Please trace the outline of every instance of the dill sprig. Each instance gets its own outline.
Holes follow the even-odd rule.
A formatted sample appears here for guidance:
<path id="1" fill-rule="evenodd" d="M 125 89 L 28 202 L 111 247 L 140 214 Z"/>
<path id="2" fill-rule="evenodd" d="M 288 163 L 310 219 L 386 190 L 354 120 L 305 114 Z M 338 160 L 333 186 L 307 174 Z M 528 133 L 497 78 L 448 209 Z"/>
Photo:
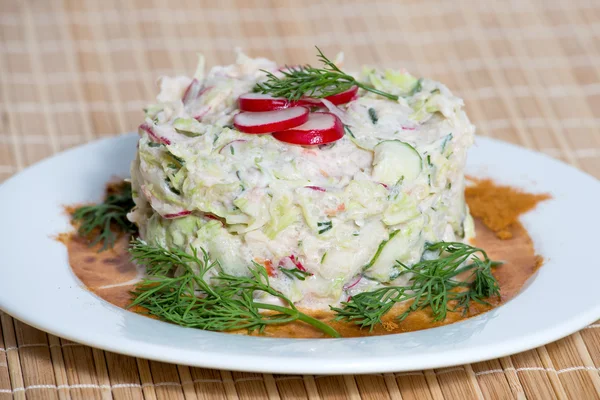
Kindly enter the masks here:
<path id="1" fill-rule="evenodd" d="M 360 88 L 387 98 L 391 100 L 397 101 L 399 97 L 389 93 L 381 91 L 364 83 L 358 81 L 352 76 L 341 71 L 331 60 L 326 57 L 320 49 L 316 47 L 318 53 L 317 57 L 320 62 L 324 64 L 322 68 L 316 68 L 309 65 L 297 66 L 292 67 L 288 66 L 281 71 L 283 77 L 277 77 L 273 73 L 263 70 L 267 75 L 267 80 L 255 86 L 254 91 L 271 95 L 275 97 L 284 97 L 290 100 L 298 100 L 304 96 L 316 98 L 322 98 L 337 94 L 345 91 L 356 85 Z"/>
<path id="2" fill-rule="evenodd" d="M 461 312 L 466 315 L 472 302 L 488 305 L 487 298 L 501 295 L 497 280 L 492 274 L 492 268 L 502 263 L 491 261 L 484 250 L 459 242 L 440 242 L 426 246 L 426 253 L 435 254 L 436 258 L 427 257 L 410 267 L 398 262 L 398 266 L 402 268 L 400 275 L 412 274 L 407 286 L 389 286 L 369 292 L 364 292 L 350 298 L 348 302 L 343 302 L 341 308 L 331 307 L 333 311 L 337 313 L 336 320 L 344 320 L 372 330 L 375 325 L 382 323 L 382 317 L 390 311 L 395 304 L 411 300 L 410 306 L 396 318 L 401 321 L 405 319 L 411 312 L 430 307 L 434 321 L 443 321 L 449 312 Z M 466 280 L 456 280 L 457 275 L 470 272 Z"/>
<path id="3" fill-rule="evenodd" d="M 101 252 L 112 247 L 120 233 L 131 233 L 135 232 L 135 226 L 127 220 L 127 214 L 134 206 L 131 184 L 126 181 L 121 184 L 113 187 L 102 204 L 83 206 L 75 210 L 72 215 L 73 220 L 79 225 L 78 232 L 79 235 L 90 240 L 90 247 L 102 242 Z"/>
<path id="4" fill-rule="evenodd" d="M 190 254 L 178 249 L 169 249 L 150 245 L 138 239 L 133 241 L 130 250 L 133 260 L 137 263 L 146 266 L 148 278 L 139 283 L 133 293 L 135 299 L 129 307 L 138 306 L 143 307 L 147 313 L 165 321 L 188 327 L 214 331 L 229 331 L 246 329 L 250 332 L 254 331 L 263 332 L 268 325 L 279 325 L 297 321 L 305 322 L 333 337 L 340 337 L 339 333 L 330 326 L 299 311 L 287 297 L 270 286 L 266 269 L 255 263 L 249 270 L 252 276 L 235 276 L 224 272 L 216 261 L 212 261 L 206 251 L 202 249 L 200 254 L 193 247 Z M 286 307 L 256 301 L 255 294 L 261 292 L 279 298 L 290 306 Z M 206 275 L 214 268 L 215 274 L 210 278 Z"/>

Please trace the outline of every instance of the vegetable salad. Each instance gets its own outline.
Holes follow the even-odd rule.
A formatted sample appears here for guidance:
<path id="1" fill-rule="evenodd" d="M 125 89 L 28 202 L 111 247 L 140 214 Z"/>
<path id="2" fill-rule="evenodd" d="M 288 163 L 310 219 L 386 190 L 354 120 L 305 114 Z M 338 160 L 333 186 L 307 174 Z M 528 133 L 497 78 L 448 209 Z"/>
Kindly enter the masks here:
<path id="1" fill-rule="evenodd" d="M 338 304 L 359 293 L 406 282 L 408 274 L 400 274 L 403 268 L 421 262 L 427 243 L 464 241 L 473 236 L 473 223 L 464 200 L 464 169 L 467 152 L 474 140 L 474 128 L 463 110 L 463 102 L 441 84 L 427 79 L 417 79 L 405 71 L 366 69 L 354 76 L 361 84 L 399 96 L 397 101 L 360 88 L 346 104 L 335 104 L 325 98 L 308 104 L 311 114 L 332 115 L 344 134 L 327 144 L 310 146 L 286 143 L 270 133 L 252 134 L 241 131 L 234 124 L 235 116 L 241 113 L 238 99 L 251 92 L 271 74 L 281 74 L 280 66 L 263 58 L 250 58 L 240 52 L 234 65 L 214 67 L 206 74 L 202 58 L 194 77 L 162 77 L 156 103 L 147 107 L 140 133 L 137 156 L 131 167 L 134 209 L 127 217 L 139 227 L 141 237 L 148 243 L 190 252 L 192 248 L 205 248 L 226 274 L 249 276 L 257 264 L 267 271 L 271 285 L 298 306 L 318 309 Z"/>

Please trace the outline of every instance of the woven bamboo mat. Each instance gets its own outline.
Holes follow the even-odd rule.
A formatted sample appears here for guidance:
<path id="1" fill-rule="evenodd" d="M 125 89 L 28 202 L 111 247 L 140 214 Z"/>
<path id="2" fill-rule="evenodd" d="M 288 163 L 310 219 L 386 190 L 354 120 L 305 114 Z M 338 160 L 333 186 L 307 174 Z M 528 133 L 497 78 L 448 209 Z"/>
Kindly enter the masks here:
<path id="1" fill-rule="evenodd" d="M 155 80 L 160 74 L 193 73 L 196 51 L 203 51 L 210 63 L 231 63 L 233 47 L 240 46 L 252 55 L 261 55 L 291 64 L 314 61 L 315 43 L 330 55 L 343 49 L 348 65 L 373 64 L 400 67 L 443 81 L 466 101 L 468 112 L 480 133 L 541 151 L 600 178 L 600 4 L 596 1 L 426 1 L 350 2 L 278 1 L 112 0 L 96 1 L 0 0 L 0 182 L 30 164 L 57 152 L 97 138 L 134 130 L 142 118 L 140 110 L 156 93 Z M 353 376 L 279 376 L 200 369 L 137 359 L 89 348 L 49 335 L 0 313 L 0 399 L 111 399 L 309 398 L 314 399 L 469 399 L 550 398 L 600 399 L 600 326 L 599 322 L 565 339 L 528 352 L 496 360 L 450 368 L 407 373 Z"/>

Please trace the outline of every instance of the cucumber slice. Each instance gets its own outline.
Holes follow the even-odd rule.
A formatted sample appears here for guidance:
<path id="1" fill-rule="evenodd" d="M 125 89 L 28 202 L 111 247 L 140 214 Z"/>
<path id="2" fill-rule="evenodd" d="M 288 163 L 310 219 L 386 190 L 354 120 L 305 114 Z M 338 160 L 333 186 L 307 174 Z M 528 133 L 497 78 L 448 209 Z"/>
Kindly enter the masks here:
<path id="1" fill-rule="evenodd" d="M 378 248 L 375 254 L 369 263 L 363 267 L 364 275 L 380 282 L 389 282 L 397 275 L 399 266 L 396 261 L 405 257 L 409 252 L 408 246 L 410 242 L 410 236 L 403 234 L 398 230 L 391 233 L 388 239 L 382 242 Z"/>
<path id="2" fill-rule="evenodd" d="M 422 158 L 416 149 L 407 143 L 397 140 L 384 141 L 375 146 L 374 151 L 373 170 L 372 175 L 375 181 L 388 185 L 396 185 L 399 181 L 406 182 L 410 182 L 416 179 L 421 172 L 422 168 Z"/>

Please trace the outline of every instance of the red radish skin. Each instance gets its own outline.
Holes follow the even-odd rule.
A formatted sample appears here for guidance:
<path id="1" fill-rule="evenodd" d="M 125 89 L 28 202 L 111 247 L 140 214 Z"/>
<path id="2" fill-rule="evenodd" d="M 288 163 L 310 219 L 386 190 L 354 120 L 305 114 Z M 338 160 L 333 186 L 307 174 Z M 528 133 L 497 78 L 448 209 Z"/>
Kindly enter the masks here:
<path id="1" fill-rule="evenodd" d="M 222 223 L 224 223 L 223 222 L 222 218 L 221 218 L 209 213 L 205 213 L 204 215 L 207 219 L 219 221 Z"/>
<path id="2" fill-rule="evenodd" d="M 325 97 L 324 100 L 327 100 L 333 104 L 338 105 L 345 104 L 357 98 L 358 86 L 352 86 L 351 88 L 343 92 L 333 95 Z M 320 98 L 306 97 L 302 97 L 298 102 L 300 105 L 311 106 L 325 106 Z"/>
<path id="3" fill-rule="evenodd" d="M 186 89 L 182 98 L 182 101 L 184 105 L 186 105 L 190 103 L 196 99 L 201 95 L 202 87 L 201 83 L 196 79 L 194 78 Z"/>
<path id="4" fill-rule="evenodd" d="M 358 86 L 353 86 L 346 91 L 330 96 L 324 98 L 329 101 L 335 105 L 345 104 L 353 100 L 357 97 Z"/>
<path id="5" fill-rule="evenodd" d="M 185 210 L 177 213 L 167 214 L 166 213 L 163 217 L 167 219 L 173 219 L 183 217 L 192 214 L 192 211 Z"/>
<path id="6" fill-rule="evenodd" d="M 294 264 L 300 271 L 306 272 L 306 269 L 300 261 L 293 255 L 293 254 L 289 256 L 290 259 Z"/>
<path id="7" fill-rule="evenodd" d="M 293 107 L 298 105 L 298 102 L 291 101 L 282 97 L 273 97 L 267 94 L 257 93 L 246 93 L 248 94 L 241 95 L 238 100 L 239 107 L 241 111 L 258 112 L 271 111 Z"/>
<path id="8" fill-rule="evenodd" d="M 329 113 L 311 113 L 307 123 L 299 127 L 273 133 L 273 137 L 281 141 L 292 144 L 310 146 L 326 144 L 334 142 L 340 139 L 344 136 L 343 124 L 339 118 L 333 114 Z"/>
<path id="9" fill-rule="evenodd" d="M 233 121 L 235 128 L 242 132 L 252 134 L 262 134 L 286 130 L 300 126 L 308 121 L 309 117 L 309 110 L 304 107 L 294 107 L 285 109 L 273 111 L 259 112 L 243 112 L 235 115 Z"/>
<path id="10" fill-rule="evenodd" d="M 267 94 L 259 93 L 247 93 L 240 96 L 238 100 L 239 108 L 241 111 L 256 112 L 273 111 L 298 106 L 307 106 L 309 107 L 322 106 L 323 104 L 319 98 L 304 97 L 297 101 L 292 101 L 283 97 L 274 97 Z M 335 105 L 339 105 L 347 103 L 353 100 L 357 97 L 358 87 L 353 85 L 350 89 L 340 93 L 326 97 L 324 98 Z"/>
<path id="11" fill-rule="evenodd" d="M 326 189 L 318 186 L 305 186 L 305 188 L 308 188 L 313 190 L 316 191 L 322 192 L 326 192 Z"/>
<path id="12" fill-rule="evenodd" d="M 188 86 L 185 91 L 182 97 L 182 101 L 184 105 L 187 104 L 197 97 L 198 93 L 200 92 L 201 88 L 200 82 L 196 79 L 194 78 Z"/>
<path id="13" fill-rule="evenodd" d="M 202 119 L 211 111 L 211 107 L 209 106 L 207 106 L 200 111 L 200 113 L 193 117 L 199 122 L 202 122 Z"/>
<path id="14" fill-rule="evenodd" d="M 152 141 L 158 143 L 169 145 L 171 144 L 170 140 L 164 137 L 158 136 L 154 131 L 152 127 L 146 123 L 143 124 L 139 126 L 139 130 L 140 129 L 146 132 Z"/>
<path id="15" fill-rule="evenodd" d="M 362 275 L 359 275 L 358 279 L 357 279 L 353 282 L 344 287 L 343 289 L 346 290 L 350 289 L 357 285 L 362 279 Z"/>

